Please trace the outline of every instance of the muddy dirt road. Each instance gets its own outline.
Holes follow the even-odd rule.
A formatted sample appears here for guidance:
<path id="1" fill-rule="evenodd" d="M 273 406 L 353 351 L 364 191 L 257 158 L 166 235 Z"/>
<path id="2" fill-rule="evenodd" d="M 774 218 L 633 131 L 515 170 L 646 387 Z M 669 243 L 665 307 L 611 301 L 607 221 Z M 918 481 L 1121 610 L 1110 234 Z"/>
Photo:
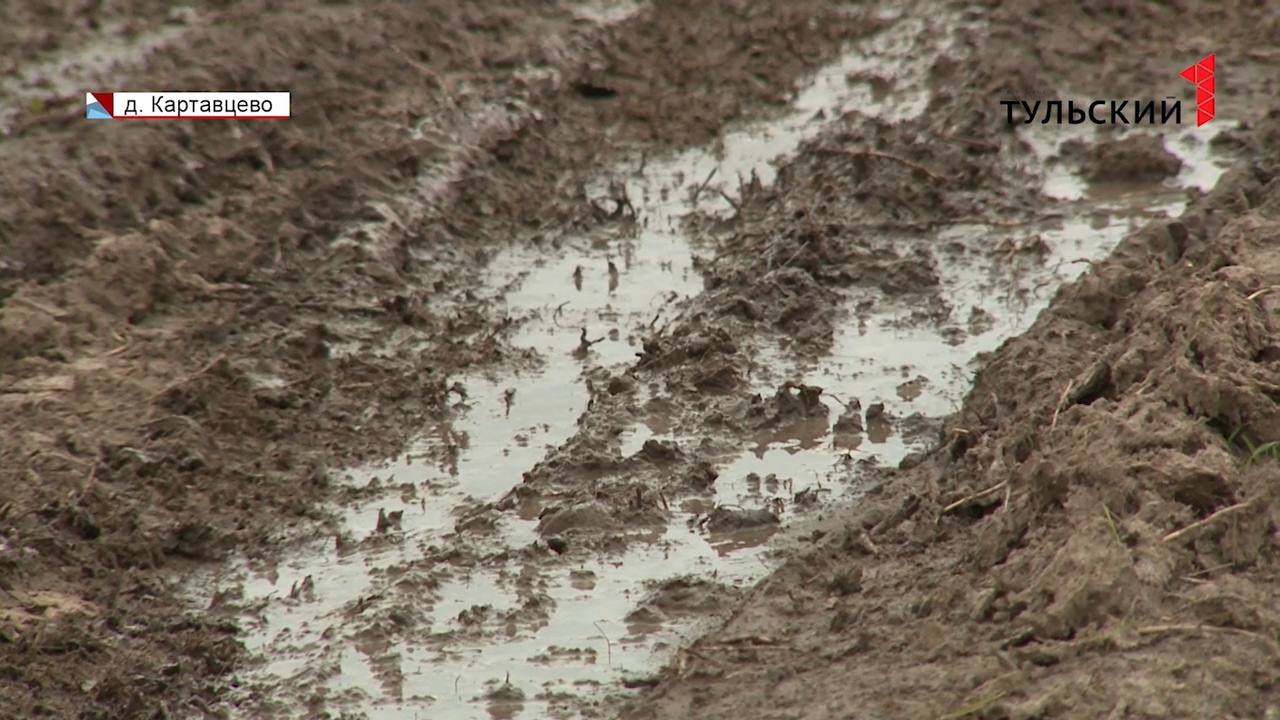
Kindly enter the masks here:
<path id="1" fill-rule="evenodd" d="M 1264 3 L 834 2 L 342 2 L 109 0 L 78 6 L 39 1 L 0 7 L 0 718 L 502 717 L 1271 718 L 1280 713 L 1280 576 L 1272 563 L 1280 514 L 1275 310 L 1280 232 L 1280 12 Z M 1006 123 L 1001 99 L 1194 97 L 1177 71 L 1210 52 L 1218 53 L 1217 119 L 1141 130 Z M 80 101 L 86 89 L 291 90 L 295 117 L 280 123 L 86 123 Z"/>

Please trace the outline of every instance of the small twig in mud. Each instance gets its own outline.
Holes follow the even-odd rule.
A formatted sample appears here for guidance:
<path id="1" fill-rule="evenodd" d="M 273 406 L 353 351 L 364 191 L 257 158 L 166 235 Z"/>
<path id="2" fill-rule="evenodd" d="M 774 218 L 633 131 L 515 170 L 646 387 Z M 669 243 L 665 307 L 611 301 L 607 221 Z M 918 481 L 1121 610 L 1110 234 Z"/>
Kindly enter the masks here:
<path id="1" fill-rule="evenodd" d="M 785 268 L 789 266 L 791 262 L 795 260 L 802 251 L 809 245 L 809 241 L 805 240 L 787 260 L 778 267 L 781 268 Z"/>
<path id="2" fill-rule="evenodd" d="M 459 683 L 461 678 L 461 673 L 455 679 L 455 693 L 456 697 L 460 699 Z"/>
<path id="3" fill-rule="evenodd" d="M 835 395 L 830 393 L 826 393 L 827 397 L 829 397 L 834 400 L 843 408 L 848 408 L 848 404 Z"/>
<path id="4" fill-rule="evenodd" d="M 1261 639 L 1270 639 L 1258 633 L 1240 628 L 1206 625 L 1191 625 L 1187 624 L 1181 625 L 1171 624 L 1169 625 L 1157 625 L 1138 628 L 1137 632 L 1141 635 L 1153 635 L 1173 633 L 1189 633 L 1201 631 L 1216 633 L 1238 634 Z"/>
<path id="5" fill-rule="evenodd" d="M 1176 531 L 1171 532 L 1162 538 L 1162 542 L 1172 542 L 1209 525 L 1222 518 L 1239 512 L 1252 506 L 1256 498 L 1248 501 L 1227 507 L 1217 511 L 1203 519 Z"/>
<path id="6" fill-rule="evenodd" d="M 12 296 L 11 301 L 45 313 L 56 319 L 65 319 L 70 313 L 61 309 L 47 305 L 26 297 L 16 296 Z"/>
<path id="7" fill-rule="evenodd" d="M 227 356 L 222 354 L 217 357 L 198 370 L 182 380 L 171 384 L 164 389 L 154 394 L 148 398 L 148 403 L 152 402 L 158 398 L 173 390 L 189 383 L 210 371 L 226 360 Z"/>
<path id="8" fill-rule="evenodd" d="M 1127 546 L 1120 532 L 1117 524 L 1108 506 L 1104 503 L 1102 507 L 1105 519 L 1111 533 L 1116 541 L 1123 546 Z"/>
<path id="9" fill-rule="evenodd" d="M 97 480 L 99 464 L 99 460 L 95 458 L 82 490 L 82 496 L 87 496 L 94 486 Z"/>
<path id="10" fill-rule="evenodd" d="M 1007 480 L 974 494 L 962 498 L 944 507 L 942 511 L 943 514 L 953 511 L 971 502 L 982 499 L 998 492 L 1007 486 Z"/>
<path id="11" fill-rule="evenodd" d="M 997 701 L 1004 697 L 1007 693 L 1002 691 L 991 696 L 975 702 L 946 715 L 942 716 L 941 720 L 957 720 L 976 715 Z"/>
<path id="12" fill-rule="evenodd" d="M 1220 565 L 1208 568 L 1183 576 L 1183 578 L 1188 580 L 1211 574 L 1218 571 L 1234 569 L 1235 565 L 1234 563 L 1228 563 L 1226 564 Z"/>
<path id="13" fill-rule="evenodd" d="M 873 157 L 896 162 L 923 174 L 933 180 L 943 182 L 950 182 L 957 178 L 940 174 L 920 164 L 897 155 L 874 150 L 859 150 L 841 149 L 835 152 L 852 157 Z"/>
<path id="14" fill-rule="evenodd" d="M 123 353 L 131 347 L 130 343 L 126 342 L 125 344 L 118 347 L 108 352 L 103 355 L 104 358 L 109 357 L 113 357 Z"/>
<path id="15" fill-rule="evenodd" d="M 706 178 L 702 183 L 695 187 L 692 197 L 692 204 L 696 210 L 700 195 L 706 188 L 718 171 L 718 167 L 712 169 Z"/>
<path id="16" fill-rule="evenodd" d="M 1255 300 L 1263 295 L 1278 289 L 1280 289 L 1280 285 L 1277 285 L 1264 288 L 1254 292 L 1245 298 L 1251 301 Z"/>
<path id="17" fill-rule="evenodd" d="M 584 327 L 581 332 L 579 346 L 575 349 L 574 354 L 575 356 L 580 357 L 585 356 L 593 345 L 603 341 L 604 337 L 593 340 L 589 340 L 587 337 L 587 332 Z"/>
<path id="18" fill-rule="evenodd" d="M 733 207 L 736 213 L 741 214 L 741 205 L 736 201 L 722 189 L 718 189 L 717 191 L 721 197 Z"/>
<path id="19" fill-rule="evenodd" d="M 607 663 L 611 666 L 611 642 L 609 638 L 598 623 L 593 621 L 593 625 L 600 631 L 602 638 L 606 641 L 607 655 Z"/>
<path id="20" fill-rule="evenodd" d="M 1060 413 L 1066 403 L 1074 384 L 1074 379 L 1072 379 L 1061 394 L 1055 407 L 1051 422 L 1050 430 L 1056 429 L 1056 425 Z"/>

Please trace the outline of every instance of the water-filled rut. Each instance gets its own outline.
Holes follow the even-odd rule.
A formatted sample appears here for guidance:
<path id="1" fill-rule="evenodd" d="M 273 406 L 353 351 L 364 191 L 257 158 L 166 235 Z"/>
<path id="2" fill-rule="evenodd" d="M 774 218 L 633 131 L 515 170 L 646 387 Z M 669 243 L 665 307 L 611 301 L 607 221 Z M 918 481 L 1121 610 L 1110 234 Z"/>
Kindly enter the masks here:
<path id="1" fill-rule="evenodd" d="M 842 60 L 817 72 L 783 116 L 736 128 L 715 145 L 674 156 L 646 156 L 604 173 L 590 192 L 602 212 L 616 214 L 630 229 L 607 238 L 562 228 L 540 244 L 515 244 L 492 257 L 476 294 L 504 306 L 525 361 L 520 370 L 454 376 L 449 422 L 423 429 L 418 448 L 388 462 L 348 473 L 342 532 L 266 568 L 244 562 L 198 586 L 200 592 L 237 611 L 260 662 L 250 685 L 287 716 L 311 706 L 350 710 L 378 718 L 544 717 L 552 708 L 568 712 L 620 688 L 641 685 L 705 621 L 731 608 L 739 593 L 769 571 L 771 541 L 787 527 L 856 499 L 861 468 L 896 463 L 929 442 L 931 422 L 952 412 L 967 389 L 974 357 L 1025 329 L 1058 287 L 1108 252 L 1138 221 L 1181 208 L 1185 188 L 1210 186 L 1220 171 L 1203 132 L 1166 145 L 1184 166 L 1173 180 L 1098 188 L 1057 162 L 1065 135 L 1026 134 L 1028 165 L 1042 168 L 1043 191 L 1058 203 L 1046 219 L 1003 226 L 977 221 L 928 231 L 913 241 L 935 259 L 948 316 L 938 323 L 913 321 L 909 307 L 886 301 L 867 311 L 850 292 L 831 353 L 819 358 L 792 356 L 784 337 L 751 339 L 760 374 L 747 379 L 753 390 L 771 396 L 783 382 L 822 387 L 828 416 L 785 423 L 758 433 L 732 457 L 717 455 L 714 499 L 666 503 L 665 522 L 614 527 L 587 506 L 551 515 L 549 498 L 514 492 L 529 472 L 580 434 L 598 386 L 645 352 L 645 338 L 698 300 L 704 284 L 697 257 L 716 250 L 683 216 L 691 212 L 731 219 L 750 177 L 768 187 L 780 164 L 835 122 L 894 122 L 919 117 L 931 100 L 930 69 L 940 56 L 959 53 L 948 38 L 970 18 L 884 16 L 885 29 L 851 46 Z M 692 432 L 665 411 L 667 389 L 655 384 L 641 389 L 643 421 L 619 427 L 598 474 L 645 472 L 625 461 L 670 447 L 696 447 L 711 430 Z M 781 522 L 718 525 L 708 520 L 719 507 L 741 514 L 768 511 Z M 583 527 L 610 536 L 556 562 Z M 847 414 L 854 398 L 862 408 L 854 431 L 833 432 L 831 420 Z"/>

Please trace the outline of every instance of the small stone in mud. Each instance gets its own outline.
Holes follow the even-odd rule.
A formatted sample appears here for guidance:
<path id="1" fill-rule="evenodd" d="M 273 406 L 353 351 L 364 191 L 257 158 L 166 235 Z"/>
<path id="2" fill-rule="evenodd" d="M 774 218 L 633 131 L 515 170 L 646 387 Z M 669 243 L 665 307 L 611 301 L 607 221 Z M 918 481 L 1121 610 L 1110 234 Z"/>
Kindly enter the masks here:
<path id="1" fill-rule="evenodd" d="M 623 376 L 617 376 L 610 379 L 607 386 L 607 391 L 612 395 L 617 395 L 621 393 L 629 392 L 633 390 L 635 386 L 634 382 L 631 378 Z"/>
<path id="2" fill-rule="evenodd" d="M 995 323 L 995 318 L 989 312 L 982 308 L 977 306 L 972 306 L 968 322 L 968 328 L 970 335 L 976 336 L 986 333 L 994 327 Z"/>
<path id="3" fill-rule="evenodd" d="M 776 418 L 780 418 L 793 415 L 804 417 L 824 414 L 828 411 L 826 405 L 820 401 L 820 397 L 823 391 L 821 387 L 788 382 L 778 389 L 774 397 Z"/>
<path id="4" fill-rule="evenodd" d="M 865 419 L 869 422 L 881 417 L 885 414 L 885 405 L 881 401 L 868 406 L 865 413 Z"/>
<path id="5" fill-rule="evenodd" d="M 1182 167 L 1182 160 L 1167 150 L 1159 137 L 1152 135 L 1138 135 L 1100 142 L 1094 145 L 1084 160 L 1083 169 L 1085 177 L 1091 181 L 1135 182 L 1146 181 L 1156 182 L 1177 175 Z"/>
<path id="6" fill-rule="evenodd" d="M 568 550 L 568 542 L 564 538 L 554 537 L 546 540 L 548 548 L 557 554 L 562 554 Z"/>
<path id="7" fill-rule="evenodd" d="M 388 513 L 383 509 L 379 509 L 378 517 L 375 532 L 380 534 L 385 533 L 392 529 L 399 529 L 403 518 L 403 511 L 399 510 Z"/>
<path id="8" fill-rule="evenodd" d="M 706 490 L 712 485 L 718 477 L 718 473 L 712 464 L 705 460 L 700 460 L 691 468 L 687 472 L 684 479 L 686 484 L 698 490 Z"/>
<path id="9" fill-rule="evenodd" d="M 838 433 L 857 434 L 863 432 L 864 428 L 863 421 L 861 415 L 862 409 L 860 399 L 854 398 L 846 407 L 844 412 L 837 420 L 833 427 L 833 431 Z"/>
<path id="10" fill-rule="evenodd" d="M 666 442 L 653 439 L 650 439 L 645 441 L 641 449 L 638 454 L 643 457 L 651 461 L 660 462 L 673 460 L 677 458 L 681 453 L 677 445 L 672 442 Z"/>
<path id="11" fill-rule="evenodd" d="M 861 592 L 863 575 L 861 566 L 855 566 L 850 570 L 838 572 L 832 577 L 828 584 L 828 589 L 832 592 L 841 596 L 845 596 Z"/>
<path id="12" fill-rule="evenodd" d="M 714 509 L 709 515 L 706 525 L 710 532 L 728 532 L 781 523 L 779 517 L 771 511 L 766 509 L 748 510 L 737 508 L 730 508 L 721 506 Z"/>
<path id="13" fill-rule="evenodd" d="M 661 625 L 666 619 L 660 612 L 649 606 L 645 605 L 637 608 L 630 613 L 625 618 L 625 622 L 638 625 Z"/>

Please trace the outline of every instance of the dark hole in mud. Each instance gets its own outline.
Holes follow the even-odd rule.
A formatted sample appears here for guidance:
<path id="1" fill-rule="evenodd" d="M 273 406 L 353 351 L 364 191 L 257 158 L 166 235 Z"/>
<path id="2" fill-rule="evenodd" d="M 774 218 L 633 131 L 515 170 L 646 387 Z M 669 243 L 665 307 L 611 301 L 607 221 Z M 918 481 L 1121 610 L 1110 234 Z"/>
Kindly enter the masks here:
<path id="1" fill-rule="evenodd" d="M 976 521 L 984 518 L 996 511 L 1003 505 L 1003 500 L 1001 496 L 997 495 L 988 500 L 969 503 L 963 506 L 955 511 L 955 516 L 962 519 L 972 521 Z"/>
<path id="2" fill-rule="evenodd" d="M 1036 445 L 1034 436 L 1028 435 L 1019 440 L 1014 449 L 1014 455 L 1017 462 L 1020 463 L 1026 462 L 1034 450 Z"/>
<path id="3" fill-rule="evenodd" d="M 1251 447 L 1258 447 L 1258 440 L 1247 427 L 1230 418 L 1220 416 L 1208 419 L 1206 424 L 1209 428 L 1221 436 L 1231 449 L 1249 454 Z"/>
<path id="4" fill-rule="evenodd" d="M 949 445 L 949 454 L 952 460 L 958 460 L 962 457 L 971 449 L 976 446 L 978 439 L 975 433 L 962 429 L 956 429 Z"/>
<path id="5" fill-rule="evenodd" d="M 1192 476 L 1182 479 L 1172 496 L 1174 500 L 1191 508 L 1198 518 L 1207 517 L 1220 508 L 1235 503 L 1235 497 L 1223 478 L 1209 473 L 1198 473 Z"/>
<path id="6" fill-rule="evenodd" d="M 1257 363 L 1271 363 L 1280 361 L 1280 347 L 1270 345 L 1259 350 L 1254 356 L 1253 361 Z"/>
<path id="7" fill-rule="evenodd" d="M 1191 357 L 1194 364 L 1201 369 L 1205 369 L 1205 362 L 1208 356 L 1199 348 L 1197 343 L 1193 342 L 1190 347 Z"/>
<path id="8" fill-rule="evenodd" d="M 618 92 L 611 88 L 587 82 L 578 82 L 574 84 L 574 89 L 577 94 L 583 98 L 596 100 L 601 99 L 609 99 L 617 96 Z"/>

